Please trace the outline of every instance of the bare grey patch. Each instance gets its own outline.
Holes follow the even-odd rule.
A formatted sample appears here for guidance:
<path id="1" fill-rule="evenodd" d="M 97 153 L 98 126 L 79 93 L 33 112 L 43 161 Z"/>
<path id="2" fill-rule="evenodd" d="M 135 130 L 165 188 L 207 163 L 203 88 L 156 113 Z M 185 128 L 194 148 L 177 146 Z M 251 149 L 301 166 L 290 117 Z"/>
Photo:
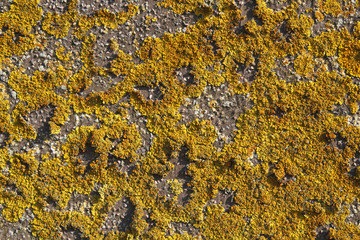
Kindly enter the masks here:
<path id="1" fill-rule="evenodd" d="M 335 227 L 331 224 L 327 224 L 316 228 L 316 233 L 315 240 L 328 240 L 330 239 L 329 234 L 330 233 L 329 229 Z"/>
<path id="2" fill-rule="evenodd" d="M 74 191 L 71 195 L 71 196 L 66 207 L 62 210 L 67 211 L 75 211 L 80 212 L 80 213 L 90 217 L 91 215 L 91 200 L 89 196 L 87 195 L 81 194 L 76 191 Z"/>
<path id="3" fill-rule="evenodd" d="M 262 23 L 260 19 L 254 15 L 254 9 L 256 6 L 256 1 L 250 1 L 240 0 L 236 0 L 235 3 L 240 10 L 241 10 L 242 14 L 241 14 L 244 18 L 244 19 L 240 21 L 240 31 L 242 31 L 244 30 L 243 26 L 244 26 L 246 22 L 253 20 L 259 25 L 262 25 Z"/>
<path id="4" fill-rule="evenodd" d="M 351 113 L 349 107 L 345 104 L 336 104 L 334 105 L 333 106 L 333 110 L 330 110 L 330 112 L 337 116 L 347 116 L 351 115 Z"/>
<path id="5" fill-rule="evenodd" d="M 95 75 L 97 76 L 92 76 L 91 79 L 92 82 L 90 86 L 79 93 L 80 96 L 85 98 L 89 97 L 89 94 L 94 93 L 105 92 L 111 88 L 112 87 L 119 83 L 124 79 L 120 77 L 118 77 L 114 78 L 101 76 Z"/>
<path id="6" fill-rule="evenodd" d="M 80 14 L 87 15 L 95 14 L 93 13 L 98 10 L 107 9 L 112 12 L 114 13 L 124 9 L 125 5 L 129 2 L 128 1 L 122 0 L 79 0 L 77 5 L 76 10 L 80 12 Z"/>
<path id="7" fill-rule="evenodd" d="M 199 228 L 194 227 L 191 223 L 177 222 L 170 222 L 169 230 L 167 231 L 166 236 L 170 236 L 175 233 L 182 234 L 186 233 L 194 237 L 199 238 L 199 237 L 201 233 Z"/>
<path id="8" fill-rule="evenodd" d="M 130 200 L 126 197 L 122 197 L 119 201 L 117 201 L 108 213 L 108 214 L 101 227 L 101 230 L 106 234 L 107 234 L 112 231 L 116 231 L 124 232 L 130 228 L 132 220 L 132 217 L 134 213 L 135 207 Z"/>
<path id="9" fill-rule="evenodd" d="M 90 114 L 92 115 L 81 113 L 74 113 L 70 115 L 66 123 L 62 126 L 61 125 L 60 135 L 64 137 L 65 137 L 72 131 L 76 128 L 82 126 L 94 126 L 95 128 L 100 127 L 100 123 L 98 119 L 96 118 L 95 114 Z"/>
<path id="10" fill-rule="evenodd" d="M 208 205 L 217 204 L 219 204 L 224 208 L 225 212 L 229 212 L 231 209 L 231 207 L 235 205 L 234 199 L 236 192 L 228 189 L 222 189 L 224 190 L 219 190 L 217 195 L 215 197 L 208 201 Z"/>
<path id="11" fill-rule="evenodd" d="M 113 31 L 102 34 L 98 34 L 98 35 L 96 43 L 94 50 L 95 66 L 109 68 L 112 60 L 113 61 L 117 56 L 117 55 L 116 51 L 112 50 L 110 46 L 111 44 L 111 39 L 113 39 L 114 32 Z"/>
<path id="12" fill-rule="evenodd" d="M 271 1 L 267 1 L 267 7 L 275 11 L 278 11 L 283 9 L 291 4 L 291 0 L 279 0 L 281 1 L 269 0 Z M 304 2 L 308 2 L 306 1 L 302 2 L 301 4 L 302 6 Z"/>
<path id="13" fill-rule="evenodd" d="M 345 220 L 345 222 L 354 224 L 355 225 L 359 225 L 360 223 L 360 204 L 356 198 L 355 198 L 352 204 L 349 205 L 349 215 Z"/>
<path id="14" fill-rule="evenodd" d="M 177 156 L 175 158 L 174 156 L 170 157 L 169 162 L 173 164 L 174 168 L 167 173 L 162 179 L 155 181 L 156 186 L 159 190 L 159 194 L 167 197 L 168 198 L 173 198 L 175 195 L 171 191 L 168 180 L 172 180 L 177 179 L 182 188 L 181 193 L 177 197 L 177 204 L 184 206 L 190 201 L 190 196 L 193 191 L 190 185 L 191 180 L 191 176 L 187 174 L 187 167 L 189 163 L 189 160 L 186 153 L 188 150 L 186 146 L 182 146 Z"/>
<path id="15" fill-rule="evenodd" d="M 295 58 L 295 57 L 291 55 L 281 59 L 276 59 L 275 62 L 273 70 L 278 78 L 281 80 L 285 80 L 287 83 L 291 83 L 296 82 L 302 80 L 304 80 L 301 76 L 296 73 L 294 68 L 294 64 L 293 62 Z"/>
<path id="16" fill-rule="evenodd" d="M 0 131 L 0 147 L 2 148 L 6 146 L 6 141 L 8 140 L 9 134 L 7 133 L 1 133 Z"/>
<path id="17" fill-rule="evenodd" d="M 0 239 L 14 239 L 29 240 L 33 240 L 37 239 L 31 234 L 31 229 L 30 222 L 34 219 L 34 215 L 30 209 L 26 208 L 24 213 L 18 222 L 12 223 L 7 221 L 3 218 L 2 211 L 3 207 L 4 206 L 0 205 Z"/>
<path id="18" fill-rule="evenodd" d="M 159 86 L 156 86 L 153 88 L 142 86 L 136 86 L 138 87 L 134 87 L 134 89 L 140 92 L 146 100 L 161 100 L 163 99 L 163 95 Z"/>
<path id="19" fill-rule="evenodd" d="M 259 164 L 261 164 L 261 160 L 258 157 L 258 155 L 256 151 L 255 151 L 249 156 L 250 157 L 246 160 L 250 162 L 251 166 L 255 167 L 256 166 Z"/>
<path id="20" fill-rule="evenodd" d="M 347 174 L 353 177 L 356 177 L 358 169 L 357 171 L 357 169 L 360 165 L 360 153 L 358 152 L 356 152 L 354 158 L 350 158 L 348 164 L 349 168 L 348 166 L 349 172 L 348 170 Z"/>
<path id="21" fill-rule="evenodd" d="M 82 236 L 82 235 L 81 231 L 78 230 L 71 226 L 65 226 L 67 227 L 62 227 L 61 235 L 60 239 L 63 240 L 80 240 L 85 239 Z"/>
<path id="22" fill-rule="evenodd" d="M 60 0 L 56 1 L 48 0 L 41 0 L 39 3 L 39 8 L 40 6 L 43 10 L 43 14 L 46 14 L 46 12 L 51 12 L 62 13 L 66 10 L 67 4 L 67 0 Z"/>
<path id="23" fill-rule="evenodd" d="M 142 144 L 136 152 L 138 154 L 143 157 L 150 149 L 152 142 L 155 137 L 148 129 L 146 125 L 147 120 L 145 116 L 137 115 L 140 113 L 136 113 L 131 115 L 129 123 L 135 123 L 137 127 L 137 129 L 142 139 Z M 136 122 L 133 121 L 132 118 L 133 120 L 135 115 L 136 120 L 137 118 Z"/>
<path id="24" fill-rule="evenodd" d="M 178 124 L 185 124 L 194 121 L 195 119 L 204 120 L 210 120 L 217 132 L 218 136 L 214 144 L 215 148 L 221 149 L 225 143 L 232 141 L 235 135 L 234 132 L 236 129 L 236 121 L 241 114 L 253 106 L 246 96 L 237 94 L 233 95 L 229 95 L 227 83 L 224 83 L 218 87 L 209 85 L 205 88 L 202 94 L 199 98 L 191 98 L 185 99 L 185 103 L 180 107 L 178 112 L 182 115 L 182 118 Z"/>
<path id="25" fill-rule="evenodd" d="M 35 71 L 45 72 L 49 69 L 50 65 L 53 60 L 55 53 L 54 48 L 50 47 L 47 47 L 42 50 L 38 48 L 32 49 L 24 53 L 18 60 L 21 64 L 21 65 L 25 70 L 25 74 L 31 76 L 33 75 Z M 48 41 L 51 42 L 51 40 Z"/>
<path id="26" fill-rule="evenodd" d="M 131 162 L 127 159 L 120 159 L 114 156 L 110 155 L 108 158 L 108 166 L 112 165 L 110 164 L 115 164 L 116 168 L 119 172 L 124 173 L 127 175 L 125 176 L 130 176 L 138 163 L 138 161 Z"/>
<path id="27" fill-rule="evenodd" d="M 142 218 L 143 219 L 144 219 L 148 225 L 148 229 L 150 229 L 154 227 L 155 225 L 156 227 L 156 221 L 152 219 L 151 219 L 150 215 L 151 217 L 151 211 L 150 211 L 146 209 L 144 210 L 144 214 Z"/>
<path id="28" fill-rule="evenodd" d="M 9 1 L 1 1 L 0 4 L 0 14 L 6 12 L 8 12 L 9 11 L 11 6 L 11 2 Z"/>
<path id="29" fill-rule="evenodd" d="M 44 208 L 45 211 L 48 212 L 52 212 L 58 210 L 59 210 L 59 208 L 55 199 L 54 200 L 51 196 L 47 196 L 49 197 L 46 197 L 46 204 Z"/>
<path id="30" fill-rule="evenodd" d="M 49 105 L 41 108 L 30 113 L 27 117 L 29 120 L 28 122 L 33 128 L 37 133 L 37 136 L 35 140 L 36 143 L 42 143 L 45 139 L 49 139 L 50 137 L 50 127 L 49 122 L 54 112 L 54 108 Z"/>
<path id="31" fill-rule="evenodd" d="M 157 6 L 157 1 L 150 0 L 152 1 L 139 1 L 135 4 L 139 6 L 139 13 L 123 25 L 119 26 L 118 30 L 120 34 L 118 38 L 120 44 L 120 48 L 126 53 L 131 54 L 143 43 L 145 39 L 149 37 L 160 38 L 166 33 L 174 34 L 177 32 L 185 32 L 187 26 L 196 22 L 193 14 L 176 15 L 170 10 Z"/>
<path id="32" fill-rule="evenodd" d="M 99 156 L 99 153 L 96 152 L 96 148 L 92 146 L 90 142 L 87 142 L 86 145 L 85 151 L 82 152 L 77 155 L 81 162 L 80 165 L 87 167 L 85 169 L 84 175 L 90 172 L 91 170 L 91 166 L 90 166 L 92 162 L 96 161 Z"/>
<path id="33" fill-rule="evenodd" d="M 197 85 L 198 83 L 195 79 L 193 73 L 192 75 L 192 70 L 191 66 L 184 66 L 186 67 L 181 67 L 180 69 L 176 71 L 176 75 L 179 81 L 183 83 L 186 86 L 193 85 Z"/>

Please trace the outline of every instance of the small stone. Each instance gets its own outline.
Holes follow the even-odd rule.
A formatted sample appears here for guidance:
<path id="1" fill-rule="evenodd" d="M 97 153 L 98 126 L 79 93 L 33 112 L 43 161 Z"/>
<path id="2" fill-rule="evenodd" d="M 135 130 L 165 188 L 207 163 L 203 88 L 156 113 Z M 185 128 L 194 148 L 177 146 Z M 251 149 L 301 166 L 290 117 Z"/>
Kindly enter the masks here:
<path id="1" fill-rule="evenodd" d="M 39 57 L 46 58 L 46 56 L 45 52 L 40 52 Z"/>
<path id="2" fill-rule="evenodd" d="M 77 126 L 79 123 L 79 118 L 76 114 L 75 119 L 75 125 Z"/>
<path id="3" fill-rule="evenodd" d="M 16 99 L 17 95 L 17 93 L 16 92 L 12 90 L 11 93 L 12 98 Z"/>
<path id="4" fill-rule="evenodd" d="M 223 103 L 223 107 L 228 107 L 232 106 L 232 102 L 228 101 L 226 101 Z"/>

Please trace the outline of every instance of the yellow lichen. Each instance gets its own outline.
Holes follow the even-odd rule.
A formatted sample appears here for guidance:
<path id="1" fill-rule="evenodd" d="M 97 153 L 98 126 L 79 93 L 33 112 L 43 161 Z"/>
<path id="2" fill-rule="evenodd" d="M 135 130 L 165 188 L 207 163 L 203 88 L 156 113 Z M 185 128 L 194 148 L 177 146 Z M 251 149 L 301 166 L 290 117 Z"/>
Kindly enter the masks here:
<path id="1" fill-rule="evenodd" d="M 68 35 L 68 32 L 70 28 L 71 23 L 70 20 L 71 16 L 68 14 L 59 15 L 55 13 L 48 12 L 44 18 L 43 23 L 43 29 L 49 34 L 53 35 L 57 38 L 63 38 Z M 76 20 L 76 15 L 75 18 Z"/>
<path id="2" fill-rule="evenodd" d="M 335 17 L 339 16 L 342 12 L 341 6 L 339 1 L 337 0 L 323 0 L 319 2 L 319 7 L 321 11 L 327 13 L 325 14 L 330 14 L 334 16 Z"/>
<path id="3" fill-rule="evenodd" d="M 69 52 L 66 54 L 64 54 L 65 48 L 63 47 L 59 47 L 61 48 L 56 49 L 56 56 L 57 56 L 59 60 L 64 61 L 69 61 L 71 56 L 71 53 Z"/>
<path id="4" fill-rule="evenodd" d="M 181 193 L 183 192 L 182 183 L 177 180 L 178 179 L 174 179 L 172 180 L 168 180 L 167 182 L 170 188 L 170 192 L 176 196 L 177 196 Z"/>
<path id="5" fill-rule="evenodd" d="M 304 9 L 297 1 L 283 2 L 284 9 L 270 9 L 266 1 L 258 0 L 252 12 L 255 18 L 248 20 L 235 0 L 210 1 L 164 0 L 157 4 L 177 14 L 191 13 L 197 15 L 196 22 L 187 26 L 185 32 L 145 38 L 132 46 L 137 49 L 133 56 L 122 51 L 115 37 L 110 39 L 110 48 L 116 56 L 101 67 L 96 64 L 94 50 L 102 36 L 96 36 L 92 30 L 115 34 L 120 24 L 131 22 L 139 7 L 128 3 L 125 11 L 113 12 L 105 8 L 86 15 L 75 11 L 79 1 L 69 0 L 63 13 L 41 11 L 38 0 L 27 1 L 13 0 L 9 11 L 0 13 L 0 53 L 1 71 L 0 98 L 0 131 L 3 145 L 0 150 L 0 202 L 4 208 L 2 214 L 7 221 L 17 222 L 28 207 L 36 216 L 31 223 L 32 234 L 39 239 L 60 239 L 64 230 L 76 230 L 89 239 L 247 239 L 314 239 L 316 228 L 329 224 L 329 237 L 336 239 L 356 239 L 360 234 L 359 228 L 348 220 L 350 204 L 358 197 L 359 167 L 349 167 L 360 151 L 360 129 L 355 125 L 360 93 L 355 77 L 359 77 L 359 23 L 355 24 L 353 32 L 337 31 L 330 18 L 356 14 L 350 3 L 334 0 L 319 1 L 315 17 L 320 22 L 327 19 L 320 33 L 314 36 L 312 9 Z M 181 107 L 186 107 L 200 96 L 209 96 L 204 91 L 208 84 L 220 91 L 227 84 L 228 90 L 220 93 L 243 98 L 252 106 L 242 111 L 237 117 L 232 139 L 215 148 L 222 130 L 212 116 L 197 116 L 190 120 L 180 114 Z M 46 69 L 31 71 L 15 61 L 11 56 L 29 54 L 31 49 L 45 50 L 46 42 L 52 42 L 54 38 L 81 41 L 81 51 L 65 52 L 65 46 L 58 46 L 54 53 L 59 60 L 47 62 Z M 129 227 L 124 231 L 116 228 L 107 233 L 102 227 L 109 214 L 119 201 L 129 201 Z M 30 120 L 45 108 L 52 109 L 46 122 L 50 127 L 50 135 L 46 141 Z M 89 199 L 77 209 L 67 209 L 78 193 Z M 158 187 L 158 177 L 165 177 L 170 196 L 165 196 Z M 184 224 L 194 232 L 176 233 L 173 224 Z M 214 110 L 222 110 L 217 98 L 209 98 L 207 105 Z M 27 153 L 16 148 L 25 142 L 36 142 L 39 146 L 29 145 Z M 336 113 L 339 105 L 350 111 L 352 118 Z M 169 177 L 178 173 L 180 167 L 185 174 L 184 179 Z M 49 153 L 39 152 L 39 147 L 50 145 Z M 198 103 L 194 109 L 205 115 L 205 110 Z M 41 25 L 45 33 L 41 34 L 32 26 Z M 157 95 L 146 96 L 143 92 L 157 91 Z M 74 60 L 81 60 L 80 67 L 73 66 Z M 186 203 L 182 204 L 181 195 L 187 195 Z M 142 146 L 148 139 L 150 135 L 150 146 Z M 222 198 L 227 202 L 212 202 Z M 147 23 L 156 19 L 147 17 Z M 105 84 L 97 91 L 100 82 Z M 181 74 L 190 76 L 187 80 Z"/>
<path id="6" fill-rule="evenodd" d="M 316 19 L 321 22 L 324 20 L 324 16 L 323 15 L 320 11 L 316 11 L 315 14 Z"/>
<path id="7" fill-rule="evenodd" d="M 115 40 L 117 39 L 111 38 L 110 41 L 110 49 L 115 52 L 118 52 L 119 48 L 119 45 L 117 41 Z"/>
<path id="8" fill-rule="evenodd" d="M 347 71 L 350 74 L 356 77 L 360 77 L 360 40 L 356 39 L 349 38 L 344 41 L 339 47 L 339 56 L 338 60 L 341 65 L 341 67 Z"/>
<path id="9" fill-rule="evenodd" d="M 294 66 L 296 73 L 302 76 L 308 77 L 311 78 L 313 73 L 314 65 L 315 67 L 315 62 L 310 54 L 301 54 L 303 55 L 299 55 L 294 61 Z"/>

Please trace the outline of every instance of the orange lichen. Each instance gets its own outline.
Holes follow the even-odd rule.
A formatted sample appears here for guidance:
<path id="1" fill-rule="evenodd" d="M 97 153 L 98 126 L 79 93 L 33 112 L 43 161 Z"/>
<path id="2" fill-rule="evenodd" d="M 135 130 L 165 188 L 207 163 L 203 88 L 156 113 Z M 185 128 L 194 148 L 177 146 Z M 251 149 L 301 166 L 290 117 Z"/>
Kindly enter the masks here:
<path id="1" fill-rule="evenodd" d="M 101 9 L 103 10 L 96 11 L 95 15 L 96 17 L 96 25 L 100 25 L 102 24 L 106 27 L 108 27 L 112 29 L 116 29 L 118 27 L 116 19 L 116 14 L 112 13 L 107 9 Z"/>
<path id="2" fill-rule="evenodd" d="M 340 32 L 335 31 L 332 31 L 328 32 L 324 32 L 317 36 L 311 39 L 308 48 L 316 57 L 333 56 L 336 54 L 338 48 L 342 41 Z"/>
<path id="3" fill-rule="evenodd" d="M 299 55 L 294 61 L 294 68 L 297 74 L 299 74 L 299 75 L 311 78 L 312 74 L 313 76 L 313 71 L 315 64 L 315 62 L 310 54 L 301 54 L 303 55 Z"/>
<path id="4" fill-rule="evenodd" d="M 360 36 L 360 22 L 358 22 L 354 24 L 353 32 L 353 36 L 356 38 L 359 38 Z"/>
<path id="5" fill-rule="evenodd" d="M 334 16 L 335 17 L 339 16 L 342 12 L 342 7 L 341 9 L 340 1 L 336 0 L 323 0 L 318 3 L 321 11 L 327 13 L 325 14 L 330 14 Z"/>
<path id="6" fill-rule="evenodd" d="M 324 20 L 324 16 L 323 15 L 320 11 L 316 11 L 315 14 L 316 19 L 321 22 Z"/>
<path id="7" fill-rule="evenodd" d="M 111 38 L 110 41 L 110 49 L 115 52 L 118 52 L 119 48 L 119 45 L 117 41 L 115 40 L 117 39 Z"/>
<path id="8" fill-rule="evenodd" d="M 61 48 L 56 49 L 56 55 L 58 58 L 60 60 L 65 62 L 70 60 L 71 54 L 69 51 L 67 54 L 64 54 L 65 48 L 63 47 L 59 47 Z"/>
<path id="9" fill-rule="evenodd" d="M 0 202 L 4 208 L 2 214 L 6 220 L 14 222 L 20 219 L 27 207 L 36 215 L 31 224 L 32 235 L 40 239 L 61 239 L 63 230 L 70 229 L 81 232 L 83 238 L 94 239 L 234 239 L 313 239 L 317 228 L 330 223 L 329 236 L 335 239 L 356 239 L 360 234 L 359 228 L 345 219 L 349 216 L 348 206 L 358 197 L 359 167 L 355 168 L 355 173 L 349 172 L 349 164 L 360 152 L 360 130 L 345 116 L 335 113 L 336 106 L 344 106 L 353 115 L 357 114 L 360 97 L 359 87 L 350 76 L 360 77 L 359 46 L 359 23 L 355 24 L 353 34 L 344 29 L 339 32 L 328 22 L 325 26 L 330 29 L 315 36 L 311 32 L 315 20 L 307 14 L 299 14 L 299 4 L 293 1 L 281 10 L 270 9 L 265 1 L 257 0 L 253 11 L 254 19 L 247 20 L 235 1 L 230 0 L 210 1 L 166 0 L 159 2 L 158 6 L 169 8 L 176 14 L 192 12 L 197 15 L 196 23 L 187 27 L 186 32 L 146 38 L 138 47 L 134 56 L 121 50 L 116 38 L 110 38 L 110 49 L 117 55 L 104 67 L 97 66 L 94 54 L 98 36 L 89 33 L 90 29 L 101 29 L 111 33 L 138 13 L 138 6 L 128 4 L 126 11 L 112 12 L 107 9 L 96 10 L 92 15 L 83 15 L 76 11 L 77 1 L 70 0 L 64 13 L 42 13 L 37 1 L 14 0 L 9 11 L 0 14 L 0 61 L 9 74 L 6 78 L 7 84 L 0 84 L 0 130 L 5 137 L 0 152 Z M 209 120 L 196 118 L 186 123 L 179 111 L 181 107 L 203 95 L 207 84 L 218 90 L 228 84 L 227 94 L 236 95 L 242 94 L 253 106 L 237 116 L 233 138 L 218 149 L 215 144 L 223 130 Z M 59 46 L 54 53 L 59 60 L 50 62 L 45 69 L 27 73 L 26 69 L 9 60 L 10 56 L 27 54 L 30 49 L 45 49 L 45 42 L 54 37 L 82 41 L 81 51 L 65 53 L 65 46 Z M 101 228 L 110 212 L 125 196 L 133 207 L 129 227 L 124 231 L 116 229 L 107 233 Z M 314 11 L 317 20 L 340 16 L 343 9 L 350 12 L 352 7 L 335 0 L 325 0 L 318 3 L 320 11 Z M 45 107 L 53 109 L 47 122 L 50 126 L 50 138 L 43 141 L 29 119 L 32 114 L 36 115 Z M 29 152 L 22 152 L 11 145 L 35 140 L 40 146 L 49 145 L 52 151 L 39 157 L 38 146 L 29 146 Z M 87 196 L 88 212 L 81 208 L 68 210 L 74 193 Z M 198 233 L 175 233 L 171 225 L 177 223 L 187 224 Z M 90 119 L 89 126 L 76 121 L 73 129 L 66 128 L 72 115 Z M 158 177 L 165 177 L 169 192 L 164 194 L 158 187 Z M 141 154 L 144 140 L 144 133 L 152 136 L 148 152 Z M 30 33 L 39 20 L 46 34 Z M 107 81 L 105 89 L 96 91 L 97 78 Z M 184 179 L 173 178 L 180 166 L 186 170 Z M 211 109 L 220 108 L 218 98 L 207 103 Z M 75 57 L 82 61 L 79 70 L 72 66 Z M 212 202 L 218 198 L 224 198 L 228 193 L 232 197 L 225 202 Z M 156 90 L 159 96 L 145 96 L 142 89 L 149 92 Z M 181 205 L 181 195 L 187 195 L 188 200 Z M 184 72 L 191 77 L 187 80 L 179 76 Z M 140 118 L 145 120 L 143 128 L 137 122 Z M 341 68 L 335 68 L 336 56 Z M 285 65 L 287 74 L 280 74 Z M 196 111 L 203 110 L 197 104 Z"/>
<path id="10" fill-rule="evenodd" d="M 34 48 L 35 46 L 35 35 L 30 33 L 32 27 L 41 19 L 41 15 L 42 11 L 37 5 L 39 1 L 37 0 L 32 0 L 25 2 L 19 0 L 15 0 L 11 6 L 9 11 L 0 14 L 0 29 L 2 29 L 2 34 L 0 34 L 0 62 L 3 62 L 4 58 L 11 56 L 15 54 L 20 55 L 24 54 L 24 52 Z"/>
<path id="11" fill-rule="evenodd" d="M 146 16 L 146 21 L 144 22 L 148 25 L 152 22 L 156 22 L 157 21 L 157 17 Z"/>
<path id="12" fill-rule="evenodd" d="M 349 33 L 345 33 L 346 38 L 343 42 L 339 47 L 339 58 L 338 60 L 342 67 L 344 69 L 350 74 L 356 77 L 360 77 L 360 40 L 351 38 L 349 35 Z"/>

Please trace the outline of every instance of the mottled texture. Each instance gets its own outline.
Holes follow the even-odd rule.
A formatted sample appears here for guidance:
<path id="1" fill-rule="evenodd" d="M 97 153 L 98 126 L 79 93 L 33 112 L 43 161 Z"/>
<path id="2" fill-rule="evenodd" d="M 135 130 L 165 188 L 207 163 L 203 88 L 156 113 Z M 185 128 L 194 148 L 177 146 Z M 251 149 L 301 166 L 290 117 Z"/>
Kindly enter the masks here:
<path id="1" fill-rule="evenodd" d="M 359 187 L 360 179 L 360 118 L 358 105 L 360 100 L 360 41 L 359 4 L 354 0 L 277 1 L 203 0 L 114 0 L 110 1 L 68 0 L 14 0 L 0 2 L 0 239 L 174 239 L 360 239 Z"/>

